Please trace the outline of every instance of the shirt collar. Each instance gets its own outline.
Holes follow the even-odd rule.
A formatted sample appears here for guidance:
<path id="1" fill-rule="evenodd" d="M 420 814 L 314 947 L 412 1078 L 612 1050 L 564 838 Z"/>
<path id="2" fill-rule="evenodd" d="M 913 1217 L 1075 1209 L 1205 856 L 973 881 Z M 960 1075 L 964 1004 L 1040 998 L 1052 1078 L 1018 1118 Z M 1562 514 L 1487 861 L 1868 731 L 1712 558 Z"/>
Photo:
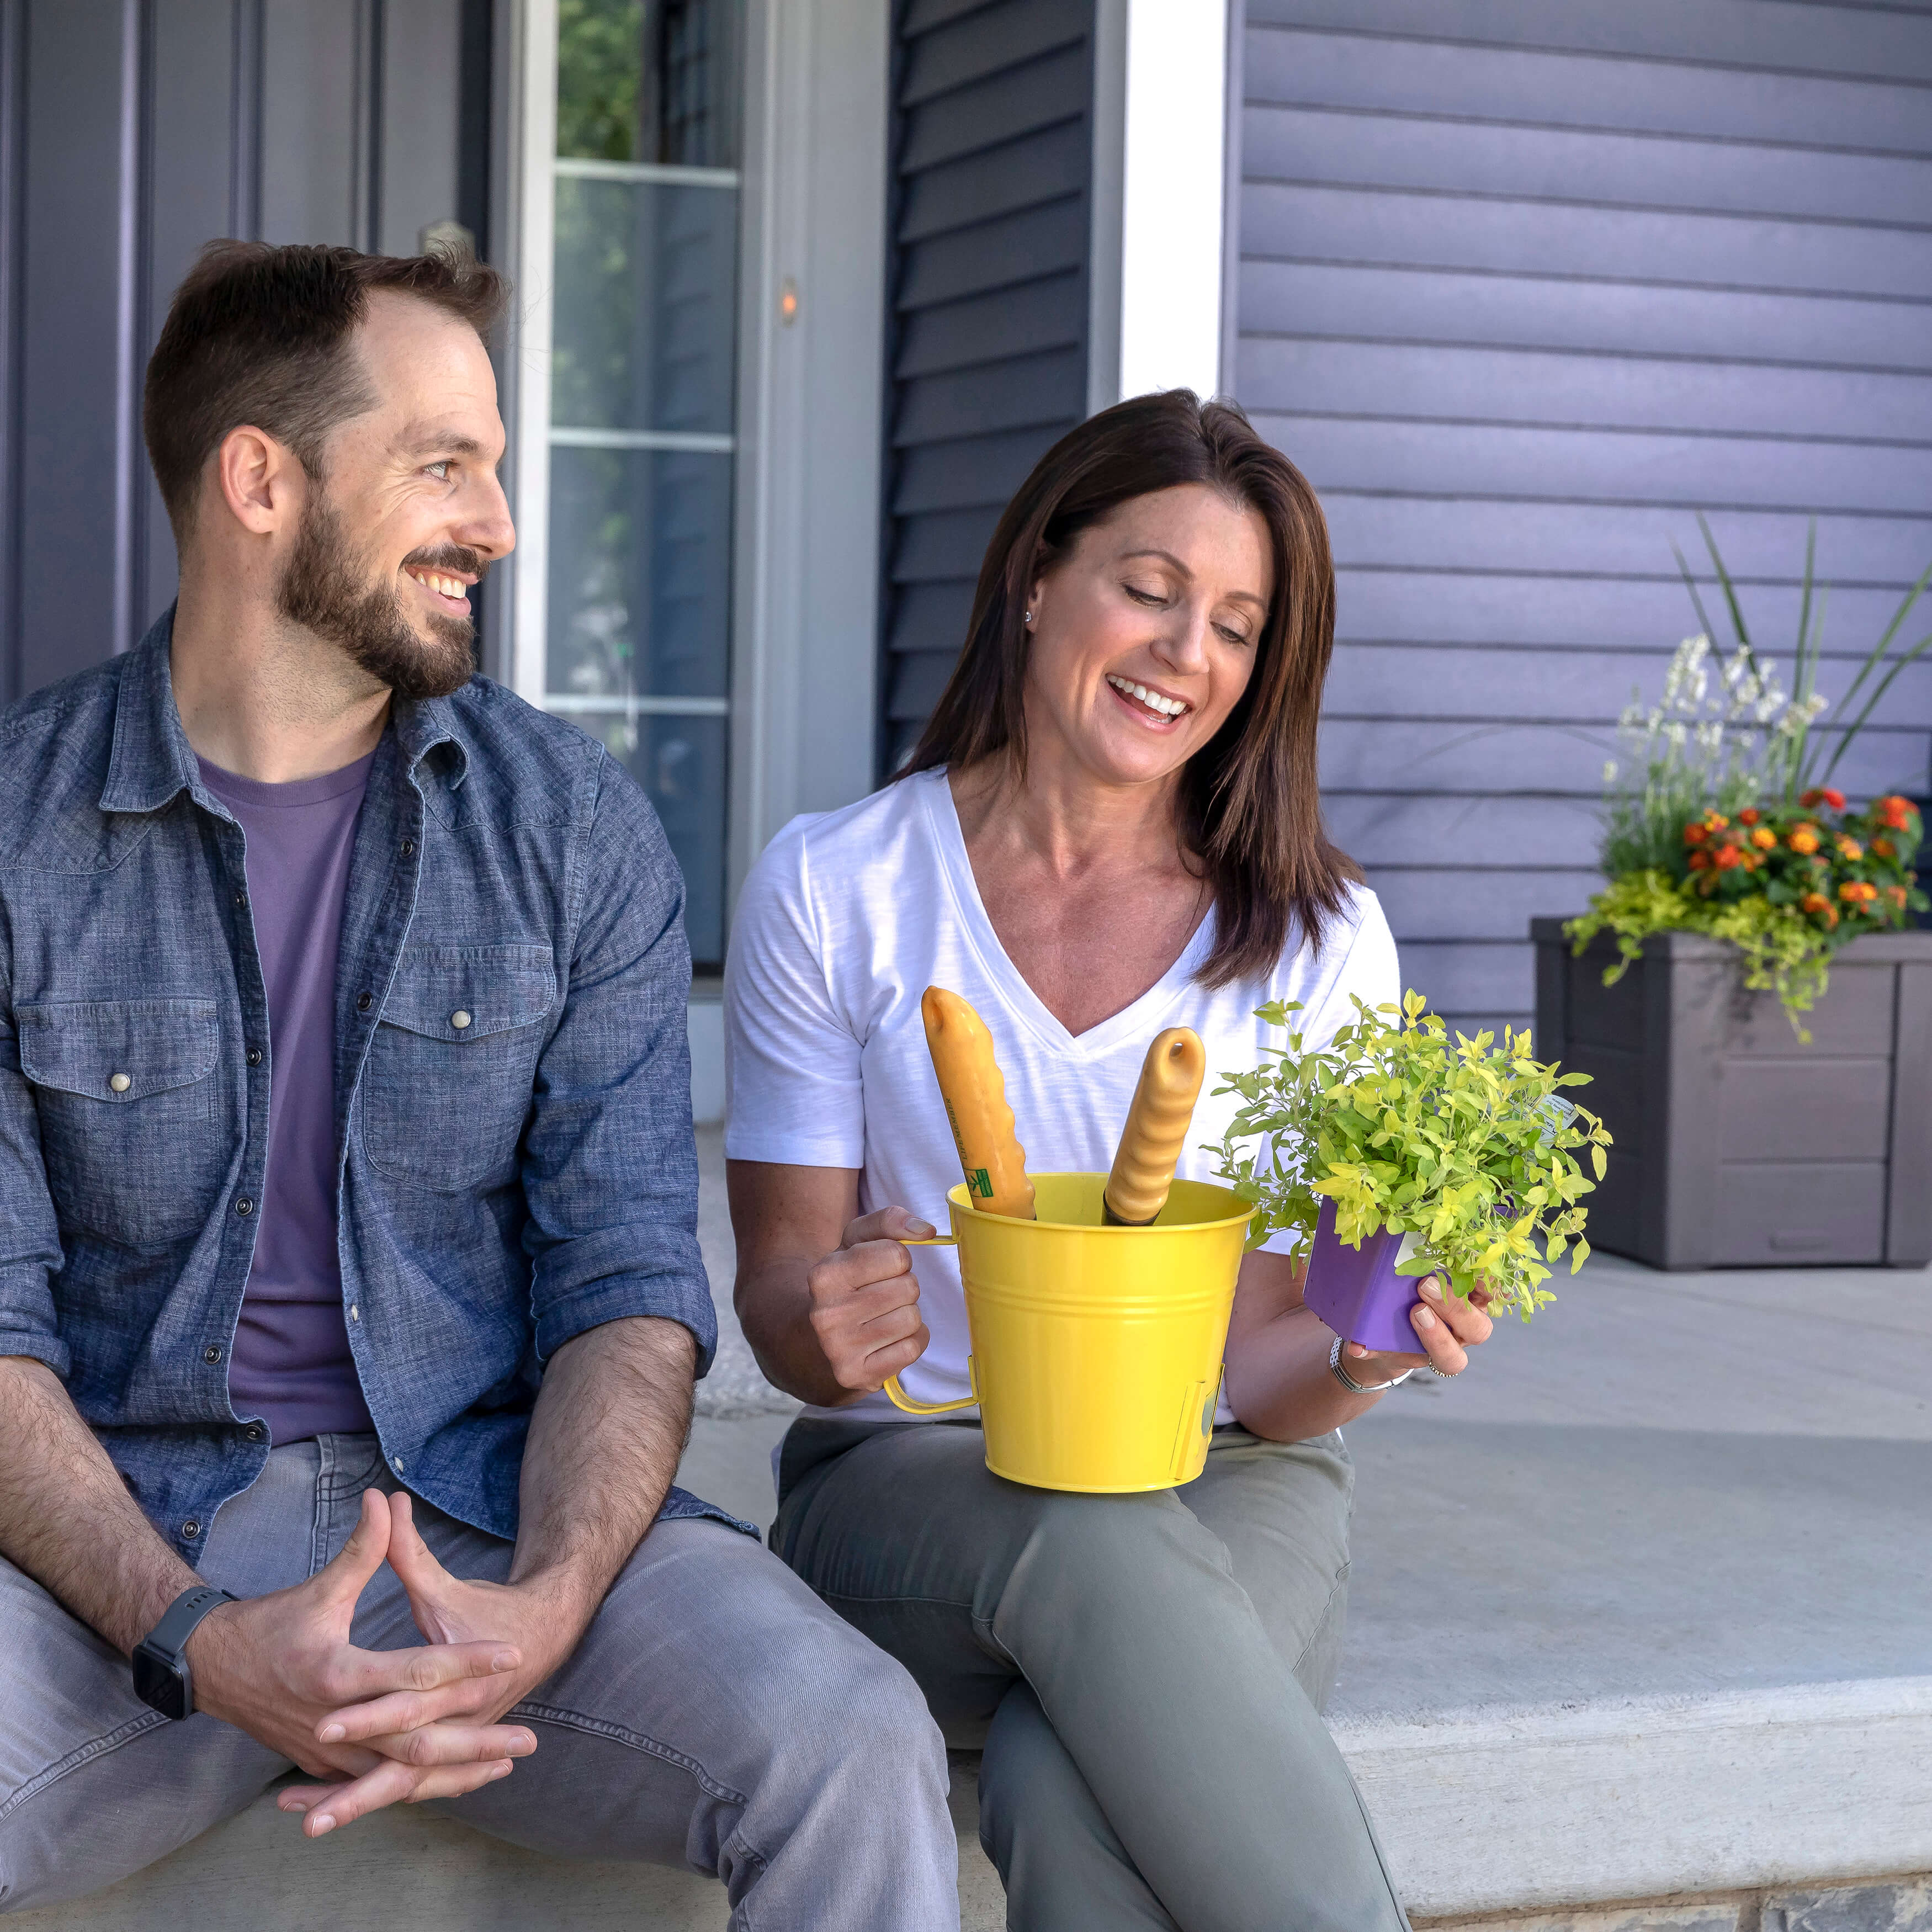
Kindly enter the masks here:
<path id="1" fill-rule="evenodd" d="M 170 650 L 175 608 L 170 605 L 129 655 L 116 696 L 112 746 L 107 777 L 98 802 L 103 812 L 146 812 L 160 810 L 184 790 L 208 809 L 226 816 L 202 784 L 197 762 L 182 723 L 172 689 Z M 392 721 L 403 769 L 411 774 L 428 752 L 442 744 L 452 747 L 447 784 L 454 791 L 466 774 L 466 754 L 448 698 L 398 701 L 392 706 Z"/>
<path id="2" fill-rule="evenodd" d="M 175 609 L 171 604 L 130 654 L 117 688 L 110 766 L 98 805 L 104 812 L 146 812 L 162 809 L 184 789 L 196 793 L 201 789 L 196 761 L 181 723 L 172 690 L 169 652 Z"/>

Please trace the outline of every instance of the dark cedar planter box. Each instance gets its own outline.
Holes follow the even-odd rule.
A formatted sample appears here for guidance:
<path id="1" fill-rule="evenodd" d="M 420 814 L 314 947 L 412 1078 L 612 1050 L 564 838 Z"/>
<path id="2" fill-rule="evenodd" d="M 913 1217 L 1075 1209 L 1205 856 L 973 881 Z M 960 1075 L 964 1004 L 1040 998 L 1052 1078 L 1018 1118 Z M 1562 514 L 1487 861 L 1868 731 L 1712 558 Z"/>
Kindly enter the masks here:
<path id="1" fill-rule="evenodd" d="M 1557 918 L 1532 920 L 1537 962 L 1536 1056 L 1592 1076 L 1572 1097 L 1600 1115 L 1615 1139 L 1605 1180 L 1588 1199 L 1591 1244 L 1665 1269 L 1839 1264 L 1921 1267 L 1932 1259 L 1932 932 L 1874 934 L 1852 941 L 1834 956 L 1828 992 L 1808 1018 L 1811 1044 L 1801 1044 L 1774 994 L 1744 992 L 1734 947 L 1684 932 L 1655 935 L 1617 985 L 1601 983 L 1616 948 L 1606 934 L 1576 958 Z"/>

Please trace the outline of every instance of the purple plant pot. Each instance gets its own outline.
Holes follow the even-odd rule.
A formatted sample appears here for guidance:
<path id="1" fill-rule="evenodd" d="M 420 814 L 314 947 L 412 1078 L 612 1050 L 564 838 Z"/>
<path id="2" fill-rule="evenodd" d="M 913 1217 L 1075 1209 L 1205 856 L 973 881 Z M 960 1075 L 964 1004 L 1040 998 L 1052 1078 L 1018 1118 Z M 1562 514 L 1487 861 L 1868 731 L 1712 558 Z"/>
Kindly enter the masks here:
<path id="1" fill-rule="evenodd" d="M 1421 1346 L 1408 1316 L 1420 1300 L 1418 1276 L 1399 1276 L 1394 1271 L 1402 1236 L 1384 1231 L 1365 1238 L 1359 1250 L 1339 1241 L 1336 1234 L 1336 1204 L 1328 1199 L 1322 1205 L 1304 1284 L 1304 1301 L 1335 1334 L 1377 1352 L 1419 1352 Z"/>

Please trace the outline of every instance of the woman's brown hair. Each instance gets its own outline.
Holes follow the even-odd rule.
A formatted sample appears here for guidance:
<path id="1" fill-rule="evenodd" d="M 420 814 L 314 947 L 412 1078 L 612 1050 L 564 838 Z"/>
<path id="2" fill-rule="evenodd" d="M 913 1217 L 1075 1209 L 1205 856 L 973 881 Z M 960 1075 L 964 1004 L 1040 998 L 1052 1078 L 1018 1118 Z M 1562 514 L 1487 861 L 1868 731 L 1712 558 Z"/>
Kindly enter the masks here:
<path id="1" fill-rule="evenodd" d="M 1047 452 L 1004 512 L 982 564 L 963 652 L 902 776 L 946 766 L 962 770 L 1003 753 L 1024 772 L 1026 749 L 1023 692 L 1029 640 L 1022 616 L 1030 586 L 1066 554 L 1079 534 L 1130 499 L 1184 484 L 1206 484 L 1258 514 L 1269 530 L 1274 586 L 1249 686 L 1221 730 L 1181 770 L 1178 831 L 1184 850 L 1214 889 L 1216 922 L 1214 946 L 1197 976 L 1210 988 L 1267 974 L 1287 947 L 1292 926 L 1315 949 L 1359 870 L 1325 836 L 1318 789 L 1316 734 L 1322 692 L 1333 647 L 1336 589 L 1325 520 L 1313 490 L 1292 464 L 1259 436 L 1238 407 L 1179 389 L 1132 398 L 1088 418 Z"/>

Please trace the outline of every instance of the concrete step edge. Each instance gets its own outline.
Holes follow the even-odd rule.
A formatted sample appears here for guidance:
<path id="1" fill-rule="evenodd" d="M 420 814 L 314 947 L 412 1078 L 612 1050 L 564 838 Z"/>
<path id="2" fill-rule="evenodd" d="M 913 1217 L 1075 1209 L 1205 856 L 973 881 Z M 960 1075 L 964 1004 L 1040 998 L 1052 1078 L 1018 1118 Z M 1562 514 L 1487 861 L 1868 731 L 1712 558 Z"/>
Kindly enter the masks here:
<path id="1" fill-rule="evenodd" d="M 1357 1714 L 1334 1724 L 1411 1910 L 1423 1917 L 1574 1905 L 1895 1874 L 1932 1867 L 1932 1677 L 1913 1676 L 1673 1696 L 1444 1710 L 1420 1717 Z"/>

